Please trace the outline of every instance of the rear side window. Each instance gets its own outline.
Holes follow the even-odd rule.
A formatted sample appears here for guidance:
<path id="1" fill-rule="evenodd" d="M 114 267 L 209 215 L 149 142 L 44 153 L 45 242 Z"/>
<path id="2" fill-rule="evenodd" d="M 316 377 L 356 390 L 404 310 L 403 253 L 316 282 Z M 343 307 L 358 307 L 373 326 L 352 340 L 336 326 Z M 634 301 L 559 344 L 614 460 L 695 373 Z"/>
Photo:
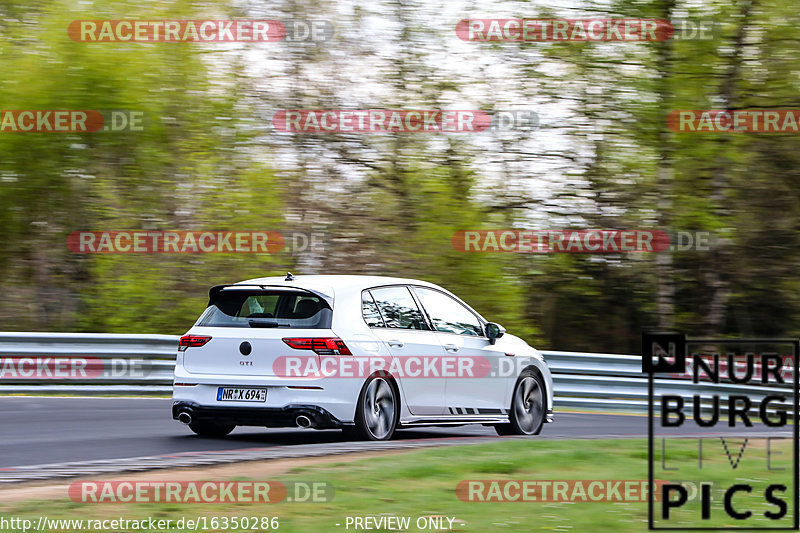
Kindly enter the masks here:
<path id="1" fill-rule="evenodd" d="M 373 327 L 385 327 L 384 323 L 377 305 L 369 291 L 362 291 L 362 312 L 364 319 L 368 326 Z"/>
<path id="2" fill-rule="evenodd" d="M 320 297 L 304 291 L 254 291 L 234 289 L 221 291 L 197 322 L 196 326 L 219 327 L 269 327 L 319 329 L 330 329 L 332 311 L 329 305 Z"/>
<path id="3" fill-rule="evenodd" d="M 407 287 L 398 286 L 372 289 L 370 291 L 379 310 L 386 327 L 393 328 L 424 330 L 429 329 L 418 306 Z"/>

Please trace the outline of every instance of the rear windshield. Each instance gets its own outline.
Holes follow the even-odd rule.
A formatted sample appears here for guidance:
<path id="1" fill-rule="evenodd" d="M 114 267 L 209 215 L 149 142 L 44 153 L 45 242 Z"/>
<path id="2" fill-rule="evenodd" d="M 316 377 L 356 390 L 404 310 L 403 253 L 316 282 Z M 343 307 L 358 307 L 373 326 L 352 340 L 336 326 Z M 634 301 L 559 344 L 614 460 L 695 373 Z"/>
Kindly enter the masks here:
<path id="1" fill-rule="evenodd" d="M 222 290 L 196 323 L 197 326 L 219 327 L 269 327 L 315 329 L 330 329 L 332 311 L 327 303 L 321 298 L 311 293 L 303 291 L 237 290 Z"/>

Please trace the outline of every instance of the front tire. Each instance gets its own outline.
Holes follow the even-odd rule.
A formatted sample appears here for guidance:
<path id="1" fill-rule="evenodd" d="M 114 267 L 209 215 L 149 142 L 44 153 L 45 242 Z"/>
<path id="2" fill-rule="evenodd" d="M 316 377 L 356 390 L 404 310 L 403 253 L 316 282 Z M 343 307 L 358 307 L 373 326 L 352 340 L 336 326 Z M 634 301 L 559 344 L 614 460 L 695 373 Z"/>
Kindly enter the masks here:
<path id="1" fill-rule="evenodd" d="M 545 390 L 543 381 L 540 375 L 532 370 L 526 369 L 520 375 L 515 387 L 512 399 L 509 424 L 500 424 L 495 426 L 497 433 L 502 436 L 509 435 L 538 435 L 542 428 L 545 416 Z"/>
<path id="2" fill-rule="evenodd" d="M 388 378 L 379 375 L 370 377 L 363 387 L 359 397 L 356 409 L 354 432 L 356 437 L 362 440 L 372 440 L 376 441 L 389 440 L 393 435 L 399 421 L 399 414 L 400 410 L 399 397 L 395 388 Z"/>
<path id="3" fill-rule="evenodd" d="M 192 422 L 187 426 L 195 433 L 200 436 L 207 437 L 223 437 L 229 434 L 236 426 L 233 424 L 229 424 L 210 422 Z"/>

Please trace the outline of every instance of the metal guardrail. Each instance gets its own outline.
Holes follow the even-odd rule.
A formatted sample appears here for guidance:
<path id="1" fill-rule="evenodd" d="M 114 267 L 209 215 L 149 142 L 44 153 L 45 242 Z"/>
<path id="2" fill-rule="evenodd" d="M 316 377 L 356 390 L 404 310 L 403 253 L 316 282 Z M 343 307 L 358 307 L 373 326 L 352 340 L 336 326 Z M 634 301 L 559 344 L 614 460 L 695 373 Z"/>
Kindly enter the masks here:
<path id="1" fill-rule="evenodd" d="M 4 378 L 0 380 L 0 393 L 11 394 L 34 393 L 87 394 L 168 394 L 172 391 L 173 373 L 179 336 L 168 335 L 65 333 L 0 333 L 0 359 L 29 357 L 40 358 L 77 357 L 101 360 L 105 368 L 103 374 L 86 379 L 63 379 L 56 377 L 37 380 L 25 378 Z M 91 375 L 97 373 L 95 368 L 88 368 L 87 373 Z"/>
<path id="2" fill-rule="evenodd" d="M 31 357 L 39 358 L 80 357 L 95 361 L 104 370 L 99 374 L 96 367 L 90 378 L 51 378 L 35 380 L 23 378 L 0 379 L 0 393 L 11 394 L 38 393 L 71 394 L 171 394 L 178 336 L 158 335 L 82 334 L 62 333 L 0 333 L 0 359 Z M 641 373 L 641 356 L 550 351 L 542 351 L 553 375 L 556 408 L 580 408 L 598 410 L 622 410 L 643 411 L 647 409 L 647 377 Z M 702 384 L 701 391 L 713 390 L 725 397 L 729 394 L 747 394 L 755 403 L 768 394 L 776 391 L 775 387 L 727 384 Z M 685 398 L 687 407 L 691 406 L 691 395 L 698 393 L 698 385 L 677 377 L 660 377 L 654 381 L 657 390 L 666 390 Z M 789 383 L 783 390 L 791 392 Z"/>

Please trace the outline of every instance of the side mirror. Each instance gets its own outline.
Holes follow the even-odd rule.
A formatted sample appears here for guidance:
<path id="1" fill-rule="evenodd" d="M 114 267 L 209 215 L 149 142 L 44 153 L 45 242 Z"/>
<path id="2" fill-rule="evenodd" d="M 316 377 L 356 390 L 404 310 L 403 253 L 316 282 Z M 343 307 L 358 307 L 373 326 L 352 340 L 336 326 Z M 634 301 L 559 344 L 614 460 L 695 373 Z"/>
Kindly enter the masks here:
<path id="1" fill-rule="evenodd" d="M 486 336 L 489 338 L 490 344 L 495 344 L 496 340 L 504 335 L 505 331 L 504 327 L 496 323 L 488 322 L 485 326 Z"/>

